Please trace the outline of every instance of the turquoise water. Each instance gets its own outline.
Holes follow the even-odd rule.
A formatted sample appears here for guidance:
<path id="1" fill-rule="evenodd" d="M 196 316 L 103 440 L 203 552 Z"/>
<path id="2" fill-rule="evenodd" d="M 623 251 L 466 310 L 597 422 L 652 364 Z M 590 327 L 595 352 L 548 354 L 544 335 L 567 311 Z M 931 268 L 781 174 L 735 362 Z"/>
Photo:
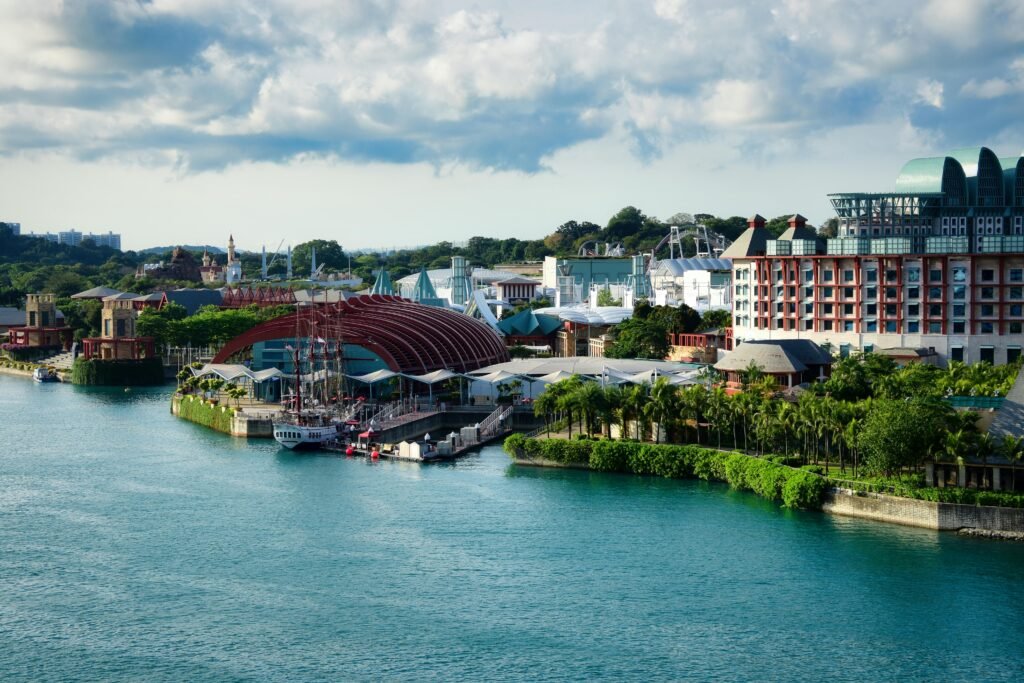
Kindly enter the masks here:
<path id="1" fill-rule="evenodd" d="M 235 440 L 171 418 L 164 392 L 83 389 L 0 377 L 0 680 L 15 680 L 569 680 L 1021 680 L 1024 676 L 1024 547 L 788 510 L 720 485 L 512 467 L 496 446 L 451 465 L 423 465 L 291 454 L 266 443 Z"/>

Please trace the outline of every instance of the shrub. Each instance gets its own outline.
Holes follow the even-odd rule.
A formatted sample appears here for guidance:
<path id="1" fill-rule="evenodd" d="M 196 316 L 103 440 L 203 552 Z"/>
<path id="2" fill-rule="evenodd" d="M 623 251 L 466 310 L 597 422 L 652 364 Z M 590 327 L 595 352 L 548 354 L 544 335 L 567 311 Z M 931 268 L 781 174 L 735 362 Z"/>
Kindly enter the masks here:
<path id="1" fill-rule="evenodd" d="M 192 397 L 186 397 L 181 399 L 179 407 L 179 417 L 203 426 L 222 432 L 230 434 L 232 418 L 236 410 L 229 408 L 222 408 Z"/>

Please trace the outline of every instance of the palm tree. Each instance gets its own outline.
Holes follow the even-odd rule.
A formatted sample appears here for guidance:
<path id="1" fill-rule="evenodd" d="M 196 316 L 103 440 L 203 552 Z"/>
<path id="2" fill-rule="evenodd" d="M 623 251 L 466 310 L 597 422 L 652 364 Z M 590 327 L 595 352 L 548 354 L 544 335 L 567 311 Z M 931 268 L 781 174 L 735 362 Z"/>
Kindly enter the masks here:
<path id="1" fill-rule="evenodd" d="M 1024 438 L 1014 436 L 1010 434 L 1005 434 L 1000 443 L 1000 450 L 1003 455 L 1011 464 L 1011 491 L 1016 491 L 1015 480 L 1016 467 L 1024 455 Z"/>
<path id="2" fill-rule="evenodd" d="M 595 382 L 586 382 L 577 388 L 573 393 L 578 409 L 586 424 L 586 428 L 588 435 L 593 436 L 596 418 L 602 409 L 605 398 L 602 388 Z"/>
<path id="3" fill-rule="evenodd" d="M 776 422 L 783 437 L 785 454 L 788 459 L 789 456 L 789 446 L 790 436 L 796 425 L 797 419 L 796 410 L 791 402 L 783 400 L 778 403 L 776 410 Z"/>
<path id="4" fill-rule="evenodd" d="M 678 390 L 675 386 L 668 383 L 667 379 L 661 377 L 656 380 L 650 391 L 650 399 L 645 408 L 646 415 L 652 419 L 657 425 L 655 432 L 656 443 L 660 443 L 660 435 L 663 427 L 668 435 L 670 418 L 678 412 L 680 402 Z"/>
<path id="5" fill-rule="evenodd" d="M 550 438 L 550 419 L 552 414 L 558 409 L 559 393 L 557 389 L 552 392 L 552 388 L 556 385 L 551 384 L 536 398 L 533 405 L 534 409 L 534 414 L 538 416 L 543 416 L 547 434 Z"/>
<path id="6" fill-rule="evenodd" d="M 721 449 L 721 437 L 723 424 L 727 421 L 729 413 L 729 400 L 728 396 L 722 388 L 713 388 L 707 398 L 707 414 L 709 419 L 715 430 L 717 437 L 717 447 Z"/>

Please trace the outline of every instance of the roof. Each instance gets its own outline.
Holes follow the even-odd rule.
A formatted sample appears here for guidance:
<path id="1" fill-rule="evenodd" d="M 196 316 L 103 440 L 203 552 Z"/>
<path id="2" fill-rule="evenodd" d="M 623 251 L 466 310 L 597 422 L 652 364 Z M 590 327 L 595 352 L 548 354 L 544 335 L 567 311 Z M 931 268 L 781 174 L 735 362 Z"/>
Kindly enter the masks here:
<path id="1" fill-rule="evenodd" d="M 209 305 L 220 306 L 223 302 L 223 294 L 220 290 L 198 289 L 177 289 L 164 292 L 167 302 L 179 304 L 185 308 L 188 315 L 193 315 L 203 306 Z"/>
<path id="2" fill-rule="evenodd" d="M 385 269 L 381 269 L 378 273 L 377 279 L 369 291 L 370 295 L 381 295 L 390 296 L 394 294 L 394 290 L 389 272 Z"/>
<path id="3" fill-rule="evenodd" d="M 294 290 L 293 294 L 297 303 L 335 303 L 350 298 L 353 294 L 334 288 L 328 288 L 326 289 L 304 289 Z"/>
<path id="4" fill-rule="evenodd" d="M 294 339 L 297 329 L 310 330 L 316 323 L 322 330 L 326 324 L 346 344 L 364 348 L 378 356 L 391 371 L 423 375 L 442 368 L 464 373 L 487 364 L 507 360 L 508 352 L 499 335 L 483 322 L 445 308 L 425 306 L 394 296 L 371 295 L 354 297 L 341 302 L 299 307 L 295 312 L 262 323 L 226 343 L 214 358 L 214 362 L 223 363 L 261 341 Z"/>
<path id="5" fill-rule="evenodd" d="M 517 276 L 510 277 L 506 279 L 495 282 L 496 285 L 506 285 L 519 284 L 539 286 L 541 283 L 537 280 L 516 275 Z"/>
<path id="6" fill-rule="evenodd" d="M 905 164 L 897 178 L 895 190 L 899 193 L 945 193 L 948 204 L 966 206 L 969 200 L 965 171 L 960 162 L 952 156 L 941 157 L 921 158 L 910 160 Z"/>
<path id="7" fill-rule="evenodd" d="M 472 280 L 486 284 L 493 284 L 500 281 L 509 279 L 509 272 L 499 271 L 481 267 L 474 267 L 470 270 L 467 266 L 467 276 Z M 436 286 L 448 287 L 452 278 L 452 268 L 443 268 L 441 269 L 427 269 L 427 275 Z M 419 274 L 415 273 L 399 279 L 397 283 L 400 287 L 405 288 L 414 286 Z"/>
<path id="8" fill-rule="evenodd" d="M 670 274 L 674 276 L 679 276 L 686 272 L 695 271 L 731 271 L 732 261 L 727 258 L 703 258 L 693 257 L 689 258 L 666 259 L 658 262 L 656 271 Z"/>
<path id="9" fill-rule="evenodd" d="M 98 286 L 75 294 L 70 297 L 72 299 L 102 299 L 109 296 L 116 295 L 120 293 L 118 290 L 103 286 Z"/>
<path id="10" fill-rule="evenodd" d="M 640 359 L 611 359 L 600 357 L 589 357 L 578 356 L 562 358 L 540 358 L 518 359 L 487 366 L 471 372 L 472 376 L 481 375 L 488 375 L 498 371 L 502 371 L 521 376 L 527 376 L 538 379 L 560 372 L 593 377 L 599 377 L 608 371 L 632 375 L 644 371 L 656 369 L 662 374 L 673 374 L 686 373 L 699 370 L 702 366 L 696 364 Z"/>
<path id="11" fill-rule="evenodd" d="M 425 267 L 421 267 L 416 283 L 410 298 L 414 301 L 424 305 L 435 306 L 445 306 L 445 301 L 439 298 L 427 274 Z"/>
<path id="12" fill-rule="evenodd" d="M 560 327 L 562 323 L 557 316 L 547 315 L 538 315 L 532 310 L 528 308 L 498 322 L 498 329 L 505 334 L 511 336 L 546 336 Z"/>
<path id="13" fill-rule="evenodd" d="M 163 297 L 163 291 L 156 291 L 151 293 L 135 297 L 132 301 L 141 302 L 158 302 L 162 301 Z"/>
<path id="14" fill-rule="evenodd" d="M 888 348 L 873 348 L 872 353 L 883 356 L 900 357 L 924 357 L 937 355 L 935 351 L 927 348 L 899 347 L 892 347 Z"/>
<path id="15" fill-rule="evenodd" d="M 791 226 L 781 233 L 778 239 L 783 240 L 818 240 L 820 235 L 812 228 L 804 225 L 798 226 Z"/>
<path id="16" fill-rule="evenodd" d="M 767 249 L 767 241 L 774 236 L 763 225 L 763 219 L 761 219 L 762 224 L 747 228 L 721 255 L 721 259 L 733 259 L 742 258 L 765 254 Z M 758 217 L 753 217 L 749 220 L 753 221 Z"/>
<path id="17" fill-rule="evenodd" d="M 633 316 L 633 308 L 618 306 L 609 306 L 594 308 L 590 308 L 584 304 L 570 307 L 548 307 L 535 310 L 535 314 L 553 316 L 565 321 L 594 325 L 610 325 L 617 324 Z"/>
<path id="18" fill-rule="evenodd" d="M 789 340 L 768 340 L 746 341 L 742 343 L 715 364 L 716 369 L 722 371 L 743 371 L 753 362 L 764 372 L 771 374 L 802 372 L 810 366 L 831 364 L 832 360 L 828 352 L 810 340 L 793 339 Z"/>
<path id="19" fill-rule="evenodd" d="M 0 326 L 4 327 L 17 326 L 21 326 L 25 324 L 26 319 L 24 311 L 13 307 L 0 307 Z"/>
<path id="20" fill-rule="evenodd" d="M 102 301 L 134 300 L 140 296 L 138 294 L 129 292 L 124 292 L 122 293 L 118 293 L 103 297 Z"/>
<path id="21" fill-rule="evenodd" d="M 987 432 L 994 437 L 1001 437 L 1007 435 L 1012 435 L 1018 437 L 1024 436 L 1024 368 L 1018 374 L 1013 386 L 1005 398 L 1002 405 L 998 410 Z"/>

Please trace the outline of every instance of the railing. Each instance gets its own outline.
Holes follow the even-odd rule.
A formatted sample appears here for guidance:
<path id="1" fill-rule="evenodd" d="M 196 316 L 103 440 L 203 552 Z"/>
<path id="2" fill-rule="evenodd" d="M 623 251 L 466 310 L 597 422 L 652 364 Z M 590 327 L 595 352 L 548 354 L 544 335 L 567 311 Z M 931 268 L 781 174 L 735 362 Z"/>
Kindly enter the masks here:
<path id="1" fill-rule="evenodd" d="M 945 399 L 953 408 L 997 409 L 1001 407 L 1004 401 L 1004 397 L 963 396 L 950 396 Z"/>

